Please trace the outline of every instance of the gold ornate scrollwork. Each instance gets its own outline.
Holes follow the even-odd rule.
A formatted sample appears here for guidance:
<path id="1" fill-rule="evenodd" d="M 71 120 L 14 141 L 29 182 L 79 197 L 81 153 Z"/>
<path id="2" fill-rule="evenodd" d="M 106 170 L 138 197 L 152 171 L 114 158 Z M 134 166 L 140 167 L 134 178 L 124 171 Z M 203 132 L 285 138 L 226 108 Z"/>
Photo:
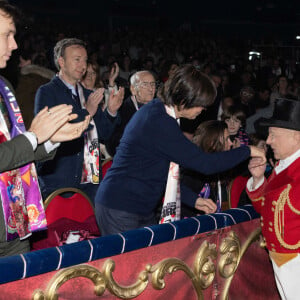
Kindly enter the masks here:
<path id="1" fill-rule="evenodd" d="M 148 284 L 148 271 L 142 271 L 139 276 L 137 282 L 132 285 L 125 287 L 117 284 L 114 280 L 112 276 L 112 272 L 114 271 L 115 265 L 114 261 L 110 259 L 105 261 L 103 266 L 102 273 L 94 267 L 87 265 L 81 265 L 73 267 L 68 268 L 60 271 L 52 278 L 48 285 L 45 292 L 38 290 L 34 291 L 32 298 L 34 300 L 58 300 L 58 295 L 57 293 L 60 286 L 69 280 L 76 277 L 84 277 L 89 279 L 93 281 L 95 287 L 94 291 L 97 296 L 101 296 L 107 288 L 111 293 L 118 297 L 122 299 L 130 299 L 134 298 L 140 294 L 144 291 Z"/>
<path id="2" fill-rule="evenodd" d="M 214 244 L 210 244 L 206 241 L 204 241 L 201 245 L 196 256 L 196 258 L 194 264 L 194 272 L 197 277 L 199 277 L 199 283 L 202 289 L 206 289 L 212 282 L 214 279 L 216 271 L 215 264 L 214 266 L 213 260 L 215 260 L 217 256 L 216 245 Z"/>
<path id="3" fill-rule="evenodd" d="M 122 299 L 131 299 L 136 297 L 142 293 L 146 288 L 148 284 L 148 279 L 149 267 L 146 267 L 146 270 L 143 271 L 139 274 L 138 279 L 135 283 L 129 286 L 126 286 L 118 285 L 115 281 L 112 275 L 113 270 L 114 271 L 115 267 L 115 263 L 113 260 L 109 259 L 104 262 L 102 271 L 106 280 L 107 285 L 107 289 L 114 295 Z"/>
<path id="4" fill-rule="evenodd" d="M 197 253 L 192 269 L 184 262 L 177 258 L 168 258 L 161 261 L 154 265 L 147 264 L 144 270 L 140 272 L 136 281 L 133 285 L 125 286 L 120 285 L 113 279 L 113 274 L 115 267 L 114 260 L 108 259 L 104 262 L 101 272 L 94 267 L 85 264 L 68 268 L 57 272 L 50 281 L 45 291 L 39 290 L 35 290 L 32 296 L 32 300 L 51 300 L 58 299 L 58 290 L 62 284 L 73 278 L 80 277 L 84 277 L 90 279 L 94 284 L 94 291 L 97 296 L 102 296 L 106 289 L 115 296 L 122 299 L 132 299 L 140 295 L 147 287 L 150 281 L 153 287 L 158 290 L 164 289 L 166 284 L 165 279 L 166 274 L 171 274 L 177 271 L 183 271 L 191 281 L 197 295 L 198 299 L 204 299 L 203 290 L 207 288 L 213 283 L 216 273 L 215 261 L 217 257 L 216 245 L 203 241 Z M 228 299 L 228 294 L 231 282 L 241 259 L 251 244 L 259 238 L 261 234 L 260 228 L 251 233 L 247 240 L 241 247 L 240 242 L 236 234 L 232 230 L 228 235 L 221 243 L 220 248 L 220 256 L 218 266 L 220 276 L 226 279 L 220 299 L 223 300 Z M 148 277 L 151 276 L 151 281 Z"/>
<path id="5" fill-rule="evenodd" d="M 190 268 L 182 261 L 176 258 L 170 258 L 163 260 L 150 268 L 150 273 L 152 273 L 152 284 L 154 288 L 160 290 L 164 288 L 165 287 L 165 283 L 164 278 L 167 273 L 172 275 L 172 273 L 180 270 L 186 273 L 192 280 L 193 282 L 194 276 L 194 275 Z M 201 289 L 200 291 L 197 286 L 197 288 L 201 295 Z"/>
<path id="6" fill-rule="evenodd" d="M 236 270 L 238 263 L 240 255 L 240 243 L 238 238 L 235 233 L 234 231 L 230 232 L 228 237 L 224 238 L 220 246 L 220 254 L 221 254 L 218 265 L 219 272 L 222 277 L 227 278 L 233 275 Z"/>
<path id="7" fill-rule="evenodd" d="M 203 299 L 203 295 L 202 290 L 208 287 L 212 282 L 214 278 L 215 274 L 215 267 L 212 260 L 216 258 L 216 244 L 210 244 L 205 240 L 200 247 L 197 254 L 194 263 L 194 267 L 192 271 L 183 261 L 176 258 L 170 258 L 166 259 L 151 267 L 150 271 L 152 274 L 152 284 L 155 289 L 162 289 L 165 287 L 165 283 L 164 278 L 167 273 L 171 274 L 176 271 L 180 270 L 184 272 L 191 279 L 192 283 L 197 295 L 198 299 Z"/>
<path id="8" fill-rule="evenodd" d="M 60 286 L 70 279 L 77 277 L 86 277 L 93 281 L 95 288 L 95 294 L 100 297 L 107 288 L 112 294 L 122 299 L 131 299 L 136 297 L 142 293 L 146 288 L 149 282 L 149 275 L 151 275 L 152 283 L 153 287 L 159 290 L 165 288 L 165 283 L 164 278 L 167 273 L 172 274 L 173 272 L 181 270 L 191 279 L 193 286 L 199 299 L 203 299 L 203 295 L 202 290 L 208 287 L 214 279 L 215 273 L 215 267 L 212 260 L 216 258 L 216 245 L 204 241 L 198 251 L 194 264 L 193 271 L 181 260 L 177 258 L 169 258 L 162 261 L 153 266 L 149 264 L 144 269 L 139 275 L 137 281 L 133 284 L 129 286 L 123 286 L 116 283 L 112 275 L 115 268 L 115 263 L 110 259 L 106 260 L 104 264 L 101 272 L 95 268 L 88 265 L 80 265 L 62 270 L 55 274 L 49 283 L 45 291 L 39 290 L 33 291 L 32 300 L 54 300 L 58 299 L 58 290 Z"/>
<path id="9" fill-rule="evenodd" d="M 45 291 L 39 290 L 34 291 L 32 297 L 33 300 L 57 300 L 58 296 L 57 292 L 60 286 L 69 280 L 78 277 L 84 277 L 90 279 L 94 284 L 94 291 L 97 296 L 101 296 L 104 292 L 106 288 L 106 280 L 99 270 L 91 266 L 87 265 L 81 265 L 73 267 L 62 270 L 55 274 L 53 278 L 50 281 Z"/>
<path id="10" fill-rule="evenodd" d="M 261 233 L 261 228 L 258 228 L 251 233 L 248 238 L 245 242 L 241 248 L 240 246 L 240 242 L 238 238 L 234 232 L 230 232 L 228 237 L 223 240 L 220 247 L 220 251 L 222 255 L 219 261 L 219 272 L 222 277 L 226 278 L 225 285 L 224 283 L 222 294 L 220 300 L 227 300 L 230 286 L 235 272 L 239 264 L 241 259 L 245 253 L 252 243 L 260 239 Z"/>

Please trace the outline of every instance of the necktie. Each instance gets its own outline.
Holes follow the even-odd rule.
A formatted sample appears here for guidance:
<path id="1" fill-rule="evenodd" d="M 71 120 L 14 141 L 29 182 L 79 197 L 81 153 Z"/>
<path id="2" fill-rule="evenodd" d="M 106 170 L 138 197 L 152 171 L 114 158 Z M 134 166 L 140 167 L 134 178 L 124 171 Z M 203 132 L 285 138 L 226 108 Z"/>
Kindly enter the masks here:
<path id="1" fill-rule="evenodd" d="M 76 96 L 73 92 L 72 95 L 72 96 L 76 103 L 80 106 L 81 106 L 79 95 L 77 85 L 76 86 L 76 90 L 75 88 Z"/>

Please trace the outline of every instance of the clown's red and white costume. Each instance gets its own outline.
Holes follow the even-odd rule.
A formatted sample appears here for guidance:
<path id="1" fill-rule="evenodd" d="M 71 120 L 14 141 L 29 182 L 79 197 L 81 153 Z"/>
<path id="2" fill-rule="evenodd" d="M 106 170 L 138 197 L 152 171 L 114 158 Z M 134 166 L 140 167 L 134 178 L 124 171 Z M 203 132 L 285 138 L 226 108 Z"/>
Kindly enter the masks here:
<path id="1" fill-rule="evenodd" d="M 292 155 L 284 160 L 280 160 L 278 164 L 269 178 L 264 180 L 255 190 L 251 190 L 253 179 L 249 179 L 247 186 L 247 192 L 251 200 L 256 211 L 261 214 L 261 223 L 262 233 L 265 239 L 273 265 L 277 285 L 282 299 L 299 299 L 298 290 L 300 282 L 300 187 L 300 149 Z"/>

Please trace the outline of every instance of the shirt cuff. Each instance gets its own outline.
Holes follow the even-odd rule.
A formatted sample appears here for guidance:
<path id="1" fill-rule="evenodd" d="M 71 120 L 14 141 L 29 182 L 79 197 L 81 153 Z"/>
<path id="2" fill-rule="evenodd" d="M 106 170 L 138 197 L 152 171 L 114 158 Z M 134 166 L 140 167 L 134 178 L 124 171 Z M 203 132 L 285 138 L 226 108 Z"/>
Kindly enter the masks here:
<path id="1" fill-rule="evenodd" d="M 45 142 L 44 145 L 46 152 L 49 153 L 56 149 L 56 148 L 60 146 L 60 143 L 53 143 L 49 140 Z"/>
<path id="2" fill-rule="evenodd" d="M 33 148 L 33 151 L 35 151 L 37 147 L 38 143 L 37 144 L 37 139 L 36 135 L 33 132 L 27 131 L 22 134 L 28 139 L 31 144 Z"/>
<path id="3" fill-rule="evenodd" d="M 116 117 L 117 116 L 117 112 L 114 114 L 111 113 L 107 107 L 107 110 L 108 114 L 112 117 Z"/>
<path id="4" fill-rule="evenodd" d="M 110 84 L 108 87 L 109 91 L 114 90 L 116 92 L 118 89 L 118 87 L 116 83 L 114 86 L 110 86 Z"/>
<path id="5" fill-rule="evenodd" d="M 253 188 L 253 177 L 252 177 L 248 180 L 247 185 L 248 192 L 249 191 L 251 192 L 258 189 L 264 182 L 264 176 L 259 183 L 255 186 L 257 187 Z"/>

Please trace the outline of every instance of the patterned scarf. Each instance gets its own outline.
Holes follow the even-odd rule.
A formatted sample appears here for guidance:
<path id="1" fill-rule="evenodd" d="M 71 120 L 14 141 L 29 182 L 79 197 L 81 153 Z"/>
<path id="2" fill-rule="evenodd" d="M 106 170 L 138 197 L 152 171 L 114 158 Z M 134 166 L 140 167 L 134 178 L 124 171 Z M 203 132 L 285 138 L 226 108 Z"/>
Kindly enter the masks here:
<path id="1" fill-rule="evenodd" d="M 211 188 L 209 183 L 205 183 L 203 187 L 198 195 L 198 196 L 202 198 L 207 199 L 211 196 Z M 221 186 L 220 179 L 217 184 L 217 190 L 218 190 L 216 202 L 217 207 L 216 211 L 217 213 L 221 212 L 221 205 L 222 201 L 221 192 Z"/>
<path id="2" fill-rule="evenodd" d="M 29 236 L 31 232 L 45 229 L 47 225 L 45 215 L 42 199 L 38 183 L 37 174 L 33 162 L 17 169 L 0 173 L 0 192 L 6 230 L 6 236 L 7 242 L 16 238 L 24 239 Z M 4 142 L 11 139 L 25 131 L 25 129 L 19 107 L 14 96 L 2 80 L 0 80 L 1 107 L 0 116 L 0 143 Z"/>
<path id="3" fill-rule="evenodd" d="M 97 131 L 95 123 L 93 119 L 91 119 L 90 123 L 93 127 L 92 129 L 84 133 L 84 156 L 83 169 L 81 183 L 88 183 L 99 184 L 100 180 L 99 164 L 100 154 L 100 148 Z M 77 84 L 78 91 L 81 107 L 85 109 L 85 100 L 82 87 L 80 84 Z"/>
<path id="4" fill-rule="evenodd" d="M 175 221 L 180 219 L 181 206 L 180 197 L 179 171 L 179 165 L 171 161 L 170 164 L 167 182 L 166 188 L 163 205 L 161 213 L 159 224 L 171 222 Z M 176 119 L 174 108 L 169 107 L 165 106 L 166 111 L 172 118 Z M 179 126 L 179 118 L 177 121 Z"/>

